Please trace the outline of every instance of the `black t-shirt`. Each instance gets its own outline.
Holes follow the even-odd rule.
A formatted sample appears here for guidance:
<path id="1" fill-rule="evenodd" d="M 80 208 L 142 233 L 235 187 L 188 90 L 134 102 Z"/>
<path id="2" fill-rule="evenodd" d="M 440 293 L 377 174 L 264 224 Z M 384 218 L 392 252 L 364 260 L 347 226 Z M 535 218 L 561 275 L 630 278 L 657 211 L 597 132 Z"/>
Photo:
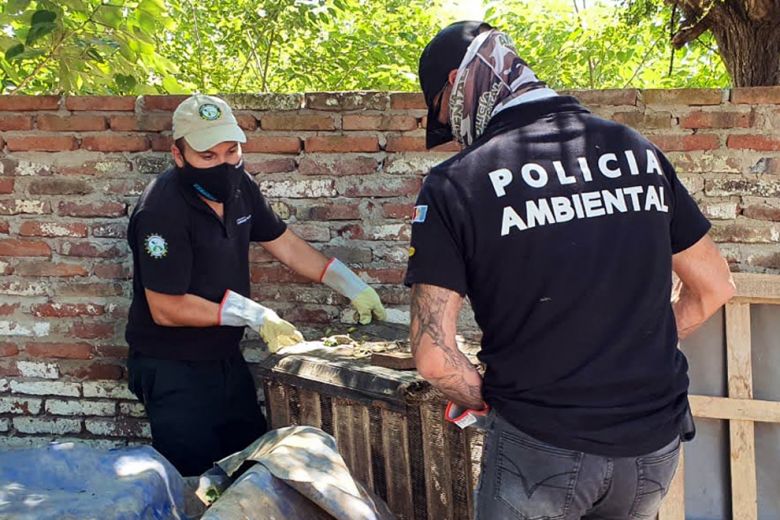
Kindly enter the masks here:
<path id="1" fill-rule="evenodd" d="M 471 147 L 431 170 L 420 193 L 412 226 L 412 239 L 406 284 L 434 284 L 468 296 L 483 335 L 480 359 L 485 363 L 484 394 L 486 401 L 521 430 L 544 441 L 566 448 L 610 456 L 637 456 L 660 448 L 676 436 L 687 404 L 687 360 L 677 348 L 676 324 L 670 302 L 672 254 L 690 247 L 706 234 L 710 226 L 678 179 L 671 164 L 654 145 L 630 128 L 592 115 L 573 98 L 560 96 L 519 105 L 495 115 L 485 132 Z"/>
<path id="2" fill-rule="evenodd" d="M 219 304 L 227 288 L 248 297 L 250 293 L 249 260 L 249 241 L 270 241 L 279 237 L 287 227 L 273 211 L 249 175 L 244 176 L 233 198 L 225 202 L 222 221 L 194 191 L 180 182 L 177 170 L 172 168 L 163 173 L 146 188 L 130 218 L 128 239 L 133 256 L 133 295 L 126 332 L 126 339 L 131 349 L 151 357 L 191 360 L 220 359 L 235 355 L 243 334 L 243 327 L 218 326 L 212 327 L 166 327 L 155 324 L 152 319 L 144 289 L 171 295 L 193 294 Z"/>

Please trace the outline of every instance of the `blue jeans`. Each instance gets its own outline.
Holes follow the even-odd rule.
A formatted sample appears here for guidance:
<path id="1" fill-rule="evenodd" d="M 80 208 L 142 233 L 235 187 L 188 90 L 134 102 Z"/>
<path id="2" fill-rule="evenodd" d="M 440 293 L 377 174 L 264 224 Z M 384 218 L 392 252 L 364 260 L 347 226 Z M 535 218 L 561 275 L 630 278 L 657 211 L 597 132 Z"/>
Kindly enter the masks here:
<path id="1" fill-rule="evenodd" d="M 617 458 L 600 456 L 558 448 L 535 439 L 525 434 L 495 413 L 488 419 L 480 483 L 476 495 L 476 520 L 497 520 L 510 519 L 533 520 L 625 520 L 649 520 L 655 517 L 676 470 L 680 448 L 679 437 L 666 446 L 654 452 L 638 457 Z"/>

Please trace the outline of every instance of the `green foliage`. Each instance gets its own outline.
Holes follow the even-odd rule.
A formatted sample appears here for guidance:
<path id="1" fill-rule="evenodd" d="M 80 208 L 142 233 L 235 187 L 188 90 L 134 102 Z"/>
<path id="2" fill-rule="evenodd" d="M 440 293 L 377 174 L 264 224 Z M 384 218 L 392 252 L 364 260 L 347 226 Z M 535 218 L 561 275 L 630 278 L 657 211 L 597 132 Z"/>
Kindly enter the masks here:
<path id="1" fill-rule="evenodd" d="M 414 0 L 0 0 L 0 92 L 106 94 L 123 94 L 205 92 L 285 92 L 327 90 L 418 90 L 417 63 L 422 48 L 438 29 L 461 16 L 452 9 L 457 2 Z M 710 38 L 704 35 L 699 42 L 675 53 L 673 70 L 670 75 L 670 10 L 655 0 L 627 0 L 625 5 L 605 0 L 594 0 L 583 10 L 584 0 L 493 0 L 485 2 L 487 20 L 512 35 L 520 52 L 538 74 L 556 88 L 689 87 L 727 86 L 728 78 Z"/>
<path id="2" fill-rule="evenodd" d="M 589 89 L 626 88 L 724 87 L 728 85 L 728 76 L 710 36 L 705 34 L 698 43 L 674 52 L 673 63 L 670 30 L 671 10 L 662 3 L 649 1 L 616 7 L 613 2 L 592 2 L 587 9 L 580 9 L 584 1 L 554 0 L 539 2 L 531 0 L 496 0 L 489 2 L 486 20 L 505 31 L 512 36 L 521 55 L 541 78 L 556 88 L 585 88 Z"/>

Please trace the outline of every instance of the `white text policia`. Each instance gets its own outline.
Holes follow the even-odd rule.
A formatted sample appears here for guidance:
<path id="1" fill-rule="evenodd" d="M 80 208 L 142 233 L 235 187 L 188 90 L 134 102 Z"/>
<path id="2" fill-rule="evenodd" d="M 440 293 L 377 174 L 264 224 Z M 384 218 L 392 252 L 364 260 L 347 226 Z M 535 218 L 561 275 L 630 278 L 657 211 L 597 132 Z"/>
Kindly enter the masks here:
<path id="1" fill-rule="evenodd" d="M 514 227 L 520 231 L 543 225 L 567 222 L 575 219 L 585 219 L 626 212 L 653 211 L 668 213 L 669 209 L 666 203 L 662 170 L 655 152 L 647 148 L 645 155 L 645 165 L 640 165 L 633 150 L 624 150 L 625 166 L 615 153 L 604 153 L 597 161 L 598 173 L 608 179 L 618 179 L 624 176 L 638 176 L 642 174 L 655 174 L 659 175 L 648 185 L 637 185 L 605 190 L 591 191 L 525 201 L 525 221 L 511 205 L 503 208 L 501 236 L 507 236 Z M 551 161 L 559 185 L 568 185 L 580 182 L 593 182 L 593 171 L 584 156 L 576 160 L 580 176 L 571 176 L 561 161 Z M 547 187 L 552 177 L 541 164 L 530 162 L 523 165 L 520 171 L 521 178 L 530 187 L 539 189 Z M 509 169 L 503 168 L 492 171 L 488 175 L 498 198 L 504 197 L 515 176 Z M 622 168 L 627 165 L 627 172 Z"/>

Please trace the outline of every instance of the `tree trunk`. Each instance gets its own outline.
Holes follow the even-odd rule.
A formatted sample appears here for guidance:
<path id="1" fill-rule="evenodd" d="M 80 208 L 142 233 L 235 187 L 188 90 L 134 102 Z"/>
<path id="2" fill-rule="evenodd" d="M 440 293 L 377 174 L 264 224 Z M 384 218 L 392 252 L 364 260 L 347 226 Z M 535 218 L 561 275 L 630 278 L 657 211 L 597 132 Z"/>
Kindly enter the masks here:
<path id="1" fill-rule="evenodd" d="M 721 4 L 719 11 L 714 18 L 710 28 L 717 41 L 720 54 L 732 79 L 733 86 L 738 87 L 780 85 L 780 21 L 771 19 L 752 20 L 733 2 L 728 1 Z"/>
<path id="2" fill-rule="evenodd" d="M 681 9 L 685 18 L 673 40 L 673 44 L 678 48 L 692 41 L 708 30 L 712 32 L 718 44 L 718 50 L 735 87 L 780 85 L 780 0 L 665 0 Z"/>

